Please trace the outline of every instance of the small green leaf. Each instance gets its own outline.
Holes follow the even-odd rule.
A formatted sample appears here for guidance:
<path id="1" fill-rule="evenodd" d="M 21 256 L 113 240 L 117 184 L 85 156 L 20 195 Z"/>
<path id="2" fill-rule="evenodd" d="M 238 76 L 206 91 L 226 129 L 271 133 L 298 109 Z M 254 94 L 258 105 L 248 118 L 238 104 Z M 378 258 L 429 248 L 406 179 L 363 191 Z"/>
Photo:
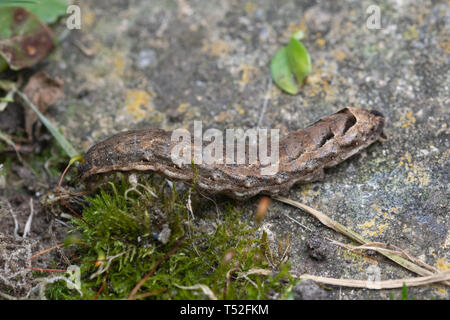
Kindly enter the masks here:
<path id="1" fill-rule="evenodd" d="M 311 71 L 311 64 L 310 57 L 306 49 L 302 43 L 298 40 L 293 37 L 291 37 L 290 41 L 287 47 L 287 54 L 291 70 L 295 76 L 298 84 L 301 85 L 304 79 Z"/>
<path id="2" fill-rule="evenodd" d="M 287 54 L 287 47 L 284 47 L 278 51 L 275 55 L 271 62 L 270 68 L 272 77 L 275 83 L 283 90 L 290 94 L 294 95 L 298 93 L 299 89 L 293 77 L 289 66 Z"/>
<path id="3" fill-rule="evenodd" d="M 270 68 L 272 77 L 275 83 L 283 90 L 290 94 L 294 95 L 298 93 L 305 78 L 311 71 L 311 62 L 310 57 L 305 47 L 298 39 L 303 37 L 303 34 L 296 33 L 292 36 L 288 45 L 278 50 L 271 62 Z"/>

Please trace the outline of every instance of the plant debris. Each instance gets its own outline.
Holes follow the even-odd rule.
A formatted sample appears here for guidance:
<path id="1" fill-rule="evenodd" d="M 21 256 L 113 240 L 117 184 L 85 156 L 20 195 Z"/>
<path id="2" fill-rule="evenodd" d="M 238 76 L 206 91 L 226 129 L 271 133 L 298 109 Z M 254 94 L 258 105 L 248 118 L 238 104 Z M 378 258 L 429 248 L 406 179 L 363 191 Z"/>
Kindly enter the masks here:
<path id="1" fill-rule="evenodd" d="M 24 92 L 41 113 L 45 114 L 49 106 L 54 104 L 64 97 L 63 84 L 63 80 L 59 78 L 51 78 L 44 70 L 32 75 L 24 89 Z M 29 140 L 32 140 L 33 136 L 33 125 L 38 119 L 38 115 L 29 108 L 25 108 L 25 129 Z M 38 136 L 39 131 L 37 131 L 35 136 Z"/>
<path id="2" fill-rule="evenodd" d="M 54 37 L 52 32 L 48 26 L 32 13 L 21 7 L 7 7 L 0 9 L 0 56 L 4 58 L 12 70 L 18 70 L 32 66 L 46 57 L 54 47 Z"/>

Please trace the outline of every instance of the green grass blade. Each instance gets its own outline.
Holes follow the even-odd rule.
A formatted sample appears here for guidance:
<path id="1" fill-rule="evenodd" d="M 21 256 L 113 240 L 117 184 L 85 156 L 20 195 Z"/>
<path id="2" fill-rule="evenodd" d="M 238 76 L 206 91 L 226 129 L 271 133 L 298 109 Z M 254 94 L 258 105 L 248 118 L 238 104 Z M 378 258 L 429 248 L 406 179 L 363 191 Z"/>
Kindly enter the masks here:
<path id="1" fill-rule="evenodd" d="M 77 156 L 79 154 L 70 143 L 58 131 L 50 122 L 37 108 L 28 98 L 23 92 L 17 90 L 17 93 L 22 99 L 38 116 L 41 121 L 46 127 L 58 142 L 64 150 L 71 158 Z"/>

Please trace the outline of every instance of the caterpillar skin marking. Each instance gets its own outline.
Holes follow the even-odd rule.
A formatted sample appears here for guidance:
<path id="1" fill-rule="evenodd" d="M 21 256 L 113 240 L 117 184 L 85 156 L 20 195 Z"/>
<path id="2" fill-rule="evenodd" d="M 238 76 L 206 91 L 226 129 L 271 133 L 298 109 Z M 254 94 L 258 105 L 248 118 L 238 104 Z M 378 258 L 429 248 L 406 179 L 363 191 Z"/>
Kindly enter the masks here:
<path id="1" fill-rule="evenodd" d="M 383 131 L 385 119 L 381 113 L 353 107 L 349 107 L 321 119 L 307 128 L 291 132 L 279 142 L 279 169 L 275 175 L 261 175 L 259 161 L 257 165 L 196 164 L 197 174 L 196 180 L 197 186 L 201 191 L 213 194 L 223 194 L 240 200 L 260 194 L 272 195 L 287 192 L 295 183 L 306 183 L 322 179 L 324 175 L 324 169 L 337 165 L 384 136 Z M 79 173 L 82 180 L 89 180 L 99 174 L 117 171 L 152 171 L 173 180 L 192 182 L 194 177 L 192 165 L 176 166 L 171 159 L 171 150 L 177 143 L 171 141 L 172 132 L 159 129 L 144 129 L 121 132 L 92 146 L 85 155 L 85 163 L 79 167 Z"/>

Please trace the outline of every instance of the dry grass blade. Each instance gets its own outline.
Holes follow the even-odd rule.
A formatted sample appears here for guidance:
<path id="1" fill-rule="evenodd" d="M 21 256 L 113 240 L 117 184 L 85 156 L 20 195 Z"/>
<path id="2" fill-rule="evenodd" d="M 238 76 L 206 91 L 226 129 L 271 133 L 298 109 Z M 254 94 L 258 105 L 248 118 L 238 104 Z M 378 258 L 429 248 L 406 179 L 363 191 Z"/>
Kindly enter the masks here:
<path id="1" fill-rule="evenodd" d="M 441 271 L 436 268 L 432 266 L 427 264 L 419 259 L 412 256 L 402 249 L 392 245 L 379 242 L 371 242 L 364 245 L 358 246 L 354 246 L 347 244 L 342 243 L 338 241 L 333 240 L 332 242 L 345 248 L 352 251 L 365 250 L 372 250 L 381 253 L 385 252 L 386 253 L 390 253 L 398 255 L 403 257 L 425 268 L 434 273 L 438 273 Z"/>
<path id="2" fill-rule="evenodd" d="M 30 214 L 28 219 L 27 220 L 26 224 L 24 228 L 23 236 L 21 237 L 25 238 L 29 235 L 31 228 L 32 220 L 34 215 L 34 211 L 33 200 L 31 197 L 29 202 L 30 204 Z"/>
<path id="3" fill-rule="evenodd" d="M 0 140 L 4 141 L 6 143 L 12 147 L 16 153 L 17 157 L 19 160 L 19 161 L 23 162 L 23 160 L 20 155 L 19 150 L 19 149 L 14 142 L 13 142 L 11 137 L 5 133 L 1 131 L 0 132 Z"/>
<path id="4" fill-rule="evenodd" d="M 364 288 L 376 290 L 402 288 L 404 284 L 408 287 L 421 286 L 433 283 L 446 281 L 450 280 L 450 270 L 449 270 L 428 276 L 412 278 L 406 278 L 390 280 L 378 281 L 362 280 L 344 279 L 330 278 L 317 276 L 306 274 L 300 276 L 292 275 L 294 277 L 301 280 L 307 280 L 309 279 L 321 283 L 331 285 L 348 287 L 359 288 Z M 272 270 L 260 269 L 252 269 L 239 277 L 246 277 L 254 274 L 267 276 L 271 274 Z"/>
<path id="5" fill-rule="evenodd" d="M 273 198 L 279 201 L 293 206 L 301 209 L 310 214 L 317 219 L 322 223 L 328 227 L 340 233 L 361 244 L 365 245 L 370 243 L 372 243 L 357 233 L 349 229 L 343 225 L 333 220 L 321 212 L 315 209 L 294 200 L 287 198 L 279 196 L 273 196 Z M 399 255 L 395 253 L 383 251 L 377 251 L 381 254 L 405 268 L 413 272 L 422 276 L 432 276 L 436 274 Z M 441 281 L 445 284 L 450 286 L 450 281 L 447 279 Z"/>
<path id="6" fill-rule="evenodd" d="M 304 275 L 300 276 L 300 279 L 309 279 L 320 283 L 332 285 L 349 287 L 360 288 L 375 289 L 373 290 L 387 289 L 402 288 L 404 284 L 406 287 L 421 286 L 433 283 L 446 281 L 450 280 L 450 271 L 447 271 L 435 274 L 429 276 L 420 277 L 412 278 L 408 278 L 389 280 L 379 281 L 361 280 L 343 279 L 329 278 L 317 276 L 309 275 Z"/>
<path id="7" fill-rule="evenodd" d="M 181 289 L 190 290 L 196 290 L 201 289 L 206 296 L 211 300 L 218 300 L 214 293 L 212 291 L 208 286 L 202 284 L 198 284 L 191 286 L 182 286 L 175 284 L 175 286 Z"/>
<path id="8" fill-rule="evenodd" d="M 232 274 L 240 270 L 239 268 L 235 267 L 234 267 L 227 272 L 226 276 L 226 280 L 223 291 L 223 299 L 226 300 L 227 292 L 231 279 Z"/>

